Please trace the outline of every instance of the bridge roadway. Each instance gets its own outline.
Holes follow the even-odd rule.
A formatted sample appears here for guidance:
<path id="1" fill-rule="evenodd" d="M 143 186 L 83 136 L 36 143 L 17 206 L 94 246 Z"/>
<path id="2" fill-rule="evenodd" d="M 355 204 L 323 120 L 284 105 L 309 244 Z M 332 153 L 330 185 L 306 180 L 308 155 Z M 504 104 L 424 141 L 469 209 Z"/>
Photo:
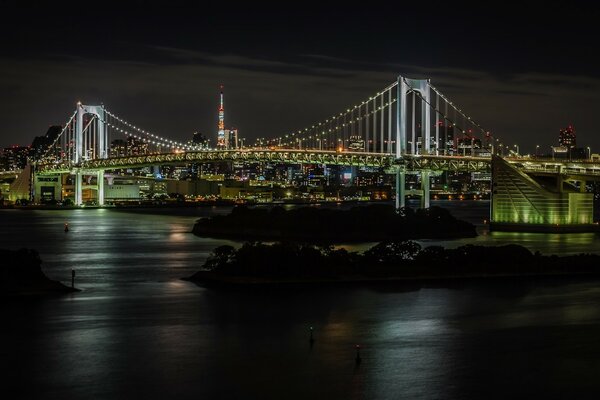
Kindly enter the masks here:
<path id="1" fill-rule="evenodd" d="M 397 160 L 393 154 L 381 153 L 317 150 L 279 149 L 261 149 L 253 148 L 239 150 L 210 150 L 152 154 L 136 156 L 114 157 L 84 161 L 80 165 L 60 164 L 39 164 L 36 169 L 36 173 L 43 174 L 69 173 L 75 170 L 94 172 L 100 170 L 124 169 L 166 164 L 204 163 L 225 161 L 244 162 L 270 162 L 286 164 L 320 164 L 365 167 L 374 167 L 389 168 L 399 165 L 404 165 L 406 170 L 422 170 L 489 171 L 490 157 L 439 156 L 431 155 L 404 156 L 401 160 Z"/>
<path id="2" fill-rule="evenodd" d="M 14 170 L 10 171 L 0 171 L 0 180 L 13 179 L 17 178 L 21 173 L 23 171 L 19 170 Z"/>
<path id="3" fill-rule="evenodd" d="M 491 157 L 428 155 L 405 155 L 400 159 L 396 159 L 395 155 L 386 153 L 358 152 L 323 150 L 276 149 L 251 148 L 236 150 L 209 150 L 152 154 L 136 156 L 114 157 L 103 159 L 86 160 L 79 165 L 59 164 L 39 164 L 35 172 L 42 175 L 64 173 L 72 173 L 76 171 L 94 173 L 98 171 L 134 168 L 168 164 L 204 163 L 228 161 L 239 162 L 270 162 L 286 164 L 320 164 L 365 167 L 378 167 L 395 170 L 397 166 L 406 171 L 422 171 L 490 172 Z M 504 157 L 508 162 L 515 165 L 524 172 L 542 174 L 560 174 L 565 176 L 600 177 L 600 162 L 585 160 L 554 160 L 546 158 L 522 157 Z"/>

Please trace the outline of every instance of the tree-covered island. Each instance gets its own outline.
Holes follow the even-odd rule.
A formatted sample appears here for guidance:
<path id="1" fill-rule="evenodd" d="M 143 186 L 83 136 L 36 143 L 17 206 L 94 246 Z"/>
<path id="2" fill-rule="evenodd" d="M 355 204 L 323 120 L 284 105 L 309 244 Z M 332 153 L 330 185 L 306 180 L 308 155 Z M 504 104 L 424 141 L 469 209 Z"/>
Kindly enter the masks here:
<path id="1" fill-rule="evenodd" d="M 520 245 L 488 246 L 467 245 L 451 249 L 436 246 L 424 247 L 413 241 L 390 240 L 379 243 L 362 253 L 350 252 L 343 248 L 299 243 L 273 243 L 247 242 L 238 249 L 231 246 L 220 246 L 215 249 L 200 271 L 185 279 L 200 283 L 255 283 L 368 282 L 399 280 L 445 279 L 482 277 L 560 275 L 569 274 L 597 274 L 600 270 L 600 256 L 592 254 L 582 254 L 558 257 L 542 255 L 538 252 L 533 253 Z"/>
<path id="2" fill-rule="evenodd" d="M 414 210 L 406 207 L 398 212 L 390 205 L 378 204 L 342 210 L 313 207 L 303 207 L 286 210 L 282 207 L 262 208 L 250 208 L 243 206 L 234 208 L 230 214 L 222 216 L 214 216 L 198 220 L 194 225 L 193 233 L 199 236 L 247 240 L 296 240 L 316 243 L 320 242 L 335 243 L 362 242 L 372 242 L 393 239 L 445 239 L 469 237 L 475 237 L 477 233 L 474 224 L 454 218 L 447 209 L 436 207 Z"/>

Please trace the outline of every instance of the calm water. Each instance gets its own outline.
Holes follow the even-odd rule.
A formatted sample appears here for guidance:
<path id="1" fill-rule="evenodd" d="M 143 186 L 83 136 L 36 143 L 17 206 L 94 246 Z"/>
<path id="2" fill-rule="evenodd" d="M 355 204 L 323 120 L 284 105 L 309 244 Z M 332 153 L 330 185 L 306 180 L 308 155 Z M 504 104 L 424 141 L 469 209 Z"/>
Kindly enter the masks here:
<path id="1" fill-rule="evenodd" d="M 600 288 L 597 282 L 573 281 L 513 281 L 445 288 L 422 287 L 332 288 L 258 292 L 202 288 L 178 279 L 196 271 L 215 246 L 232 242 L 198 238 L 189 233 L 196 217 L 229 210 L 211 209 L 184 210 L 173 215 L 107 210 L 43 211 L 0 210 L 0 248 L 32 247 L 39 250 L 49 277 L 67 282 L 74 267 L 81 293 L 53 298 L 3 301 L 0 310 L 5 317 L 0 331 L 3 390 L 18 390 L 18 398 L 105 399 L 123 398 L 340 399 L 462 399 L 507 398 L 528 396 L 538 398 L 595 398 L 600 387 Z M 563 253 L 600 250 L 600 242 L 595 235 L 489 234 L 481 223 L 486 215 L 487 202 L 458 202 L 451 205 L 454 213 L 480 223 L 480 238 L 450 243 L 454 246 L 469 242 L 492 244 L 519 242 L 534 250 Z M 356 367 L 354 345 L 361 344 L 362 363 Z M 311 349 L 308 342 L 310 325 L 314 327 L 316 341 Z M 61 228 L 68 220 L 71 229 L 66 235 Z"/>

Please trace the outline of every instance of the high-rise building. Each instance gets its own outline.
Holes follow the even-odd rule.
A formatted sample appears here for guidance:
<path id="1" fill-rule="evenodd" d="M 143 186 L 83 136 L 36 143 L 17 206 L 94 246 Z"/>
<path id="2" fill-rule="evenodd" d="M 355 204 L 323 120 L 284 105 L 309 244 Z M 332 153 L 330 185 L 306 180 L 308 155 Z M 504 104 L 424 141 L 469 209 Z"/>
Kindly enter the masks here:
<path id="1" fill-rule="evenodd" d="M 573 126 L 569 125 L 567 128 L 563 129 L 560 130 L 559 135 L 559 145 L 563 147 L 570 148 L 576 147 L 576 134 Z"/>
<path id="2" fill-rule="evenodd" d="M 127 155 L 144 155 L 148 153 L 148 143 L 140 139 L 130 136 L 127 139 Z"/>
<path id="3" fill-rule="evenodd" d="M 226 148 L 229 149 L 237 149 L 238 147 L 238 130 L 236 129 L 226 129 L 225 132 L 226 144 Z"/>
<path id="4" fill-rule="evenodd" d="M 457 144 L 455 140 L 454 129 L 454 125 L 450 123 L 444 124 L 444 121 L 439 121 L 437 122 L 439 138 L 439 150 L 440 154 L 451 155 L 455 154 L 457 148 Z"/>
<path id="5" fill-rule="evenodd" d="M 42 156 L 57 157 L 59 156 L 59 151 L 58 147 L 52 149 L 50 148 L 54 142 L 60 134 L 62 130 L 62 126 L 50 126 L 47 132 L 44 136 L 36 136 L 32 142 L 31 147 L 30 156 L 35 160 L 40 160 Z"/>
<path id="6" fill-rule="evenodd" d="M 462 155 L 475 155 L 478 149 L 481 149 L 482 143 L 480 139 L 472 137 L 465 137 L 463 138 L 459 138 L 456 140 L 458 153 Z"/>
<path id="7" fill-rule="evenodd" d="M 125 140 L 121 139 L 116 139 L 111 142 L 110 147 L 110 156 L 113 157 L 123 157 L 127 155 L 127 143 Z"/>
<path id="8" fill-rule="evenodd" d="M 356 135 L 354 136 L 350 136 L 349 140 L 348 149 L 352 151 L 355 151 L 360 152 L 365 151 L 365 142 L 363 138 L 360 136 Z"/>
<path id="9" fill-rule="evenodd" d="M 14 171 L 12 170 L 24 169 L 27 164 L 27 160 L 31 149 L 29 146 L 13 146 L 11 147 L 4 148 L 3 156 L 4 160 L 3 162 L 5 170 Z"/>
<path id="10" fill-rule="evenodd" d="M 221 89 L 220 96 L 220 105 L 218 109 L 219 114 L 218 121 L 217 146 L 217 148 L 225 148 L 227 143 L 227 139 L 225 134 L 224 113 L 224 102 L 223 85 L 219 88 Z"/>
<path id="11" fill-rule="evenodd" d="M 198 148 L 200 149 L 204 149 L 208 148 L 208 139 L 202 133 L 198 132 L 194 132 L 193 135 L 191 142 L 192 147 Z"/>

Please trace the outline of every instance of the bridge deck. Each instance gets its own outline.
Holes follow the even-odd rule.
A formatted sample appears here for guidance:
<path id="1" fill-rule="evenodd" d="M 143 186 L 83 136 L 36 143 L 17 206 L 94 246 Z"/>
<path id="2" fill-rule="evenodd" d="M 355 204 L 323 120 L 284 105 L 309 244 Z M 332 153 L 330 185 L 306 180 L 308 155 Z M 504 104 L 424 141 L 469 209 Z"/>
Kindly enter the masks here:
<path id="1" fill-rule="evenodd" d="M 480 171 L 490 172 L 491 157 L 430 155 L 405 155 L 397 160 L 395 154 L 322 150 L 276 149 L 252 148 L 236 150 L 210 150 L 152 154 L 135 156 L 115 157 L 84 161 L 78 165 L 64 164 L 39 164 L 37 170 L 40 174 L 69 173 L 76 169 L 90 171 L 138 168 L 155 165 L 222 162 L 269 162 L 287 164 L 319 164 L 366 167 L 389 168 L 401 167 L 408 171 L 422 170 L 475 172 Z M 555 160 L 526 157 L 506 157 L 506 161 L 527 172 L 547 173 L 593 177 L 600 176 L 600 163 L 587 160 Z"/>

